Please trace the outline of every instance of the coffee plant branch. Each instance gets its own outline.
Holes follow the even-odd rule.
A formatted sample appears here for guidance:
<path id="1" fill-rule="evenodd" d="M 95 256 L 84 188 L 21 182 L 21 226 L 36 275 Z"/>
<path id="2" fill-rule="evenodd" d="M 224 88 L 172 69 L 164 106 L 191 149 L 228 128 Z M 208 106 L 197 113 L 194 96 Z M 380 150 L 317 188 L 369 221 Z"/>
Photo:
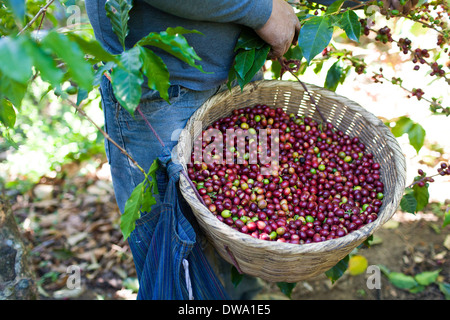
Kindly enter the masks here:
<path id="1" fill-rule="evenodd" d="M 442 78 L 449 84 L 450 84 L 450 80 L 446 75 L 445 73 L 441 74 L 438 76 Z M 432 68 L 434 64 L 424 59 L 422 60 L 422 64 L 425 64 Z M 409 47 L 405 48 L 409 51 L 413 58 L 416 54 L 414 50 L 413 50 Z M 390 39 L 390 41 L 399 45 L 400 48 L 400 46 L 399 41 L 394 39 Z M 377 34 L 378 34 L 378 31 L 374 29 L 370 28 L 368 30 Z"/>
<path id="2" fill-rule="evenodd" d="M 374 73 L 374 77 L 377 78 L 383 79 L 395 85 L 397 85 L 404 90 L 412 95 L 417 95 L 415 91 L 407 88 L 402 85 L 402 81 L 396 78 L 390 79 L 386 78 L 382 73 L 372 72 Z M 436 100 L 432 101 L 433 100 L 428 99 L 422 95 L 416 97 L 418 98 L 416 99 L 421 100 L 422 99 L 428 102 L 432 106 L 437 109 L 442 109 L 442 113 L 448 115 L 448 108 L 446 108 Z"/>
<path id="3" fill-rule="evenodd" d="M 48 8 L 54 1 L 55 0 L 49 0 L 44 7 L 42 7 L 39 11 L 25 26 L 25 27 L 18 32 L 18 35 L 20 35 L 26 30 L 38 19 L 40 15 L 45 14 Z"/>
<path id="4" fill-rule="evenodd" d="M 124 155 L 128 157 L 133 164 L 146 176 L 147 176 L 146 172 L 145 171 L 132 157 L 128 152 L 119 145 L 101 128 L 97 125 L 93 119 L 89 117 L 83 109 L 82 110 L 81 104 L 79 105 L 69 99 L 66 100 L 84 117 L 93 125 L 94 125 L 99 132 L 109 141 L 121 151 Z"/>

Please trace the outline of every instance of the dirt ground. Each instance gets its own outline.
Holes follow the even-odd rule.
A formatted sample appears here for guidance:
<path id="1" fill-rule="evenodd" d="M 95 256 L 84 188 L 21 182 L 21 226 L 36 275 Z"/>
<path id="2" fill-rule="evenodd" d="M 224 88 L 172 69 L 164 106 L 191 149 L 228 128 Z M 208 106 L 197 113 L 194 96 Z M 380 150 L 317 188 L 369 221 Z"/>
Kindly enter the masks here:
<path id="1" fill-rule="evenodd" d="M 386 267 L 391 271 L 400 272 L 413 276 L 420 272 L 441 269 L 439 280 L 449 283 L 450 277 L 450 264 L 449 249 L 443 245 L 446 238 L 448 242 L 450 232 L 448 226 L 443 229 L 439 228 L 442 224 L 442 220 L 437 218 L 431 210 L 418 216 L 412 221 L 407 214 L 399 212 L 394 217 L 386 226 L 374 234 L 374 240 L 379 244 L 374 244 L 369 248 L 360 248 L 356 254 L 363 255 L 368 261 L 368 265 L 381 265 Z M 367 272 L 354 276 L 347 272 L 333 284 L 325 275 L 309 280 L 298 283 L 294 289 L 291 298 L 295 300 L 435 300 L 446 300 L 436 284 L 429 285 L 422 293 L 411 293 L 405 290 L 399 289 L 392 285 L 384 275 L 381 276 L 381 286 L 380 290 L 367 288 L 367 280 L 373 274 Z M 269 298 L 279 289 L 273 285 L 269 285 L 265 290 L 261 298 Z M 436 203 L 429 207 L 441 208 Z M 282 298 L 278 293 L 275 297 Z"/>
<path id="2" fill-rule="evenodd" d="M 30 249 L 30 256 L 36 275 L 40 299 L 47 300 L 67 299 L 78 300 L 133 300 L 136 296 L 136 276 L 129 246 L 123 241 L 119 226 L 119 213 L 114 201 L 113 192 L 109 181 L 104 179 L 101 170 L 92 175 L 78 176 L 62 181 L 44 179 L 28 195 L 18 195 L 12 206 Z M 429 205 L 424 212 L 415 215 L 399 212 L 380 230 L 375 233 L 371 248 L 359 248 L 357 254 L 365 257 L 370 265 L 382 265 L 390 270 L 413 276 L 419 272 L 441 270 L 438 281 L 450 283 L 450 225 L 442 229 L 442 217 L 449 204 L 436 202 Z M 325 275 L 298 283 L 292 292 L 291 300 L 375 300 L 379 299 L 444 300 L 444 295 L 434 283 L 426 287 L 425 291 L 418 293 L 411 293 L 397 288 L 390 283 L 384 275 L 381 276 L 381 289 L 369 289 L 366 283 L 370 273 L 365 272 L 355 276 L 345 273 L 334 285 Z M 265 283 L 264 288 L 255 299 L 288 299 L 275 284 Z M 80 288 L 70 289 L 68 284 L 73 273 L 73 265 L 80 271 Z"/>

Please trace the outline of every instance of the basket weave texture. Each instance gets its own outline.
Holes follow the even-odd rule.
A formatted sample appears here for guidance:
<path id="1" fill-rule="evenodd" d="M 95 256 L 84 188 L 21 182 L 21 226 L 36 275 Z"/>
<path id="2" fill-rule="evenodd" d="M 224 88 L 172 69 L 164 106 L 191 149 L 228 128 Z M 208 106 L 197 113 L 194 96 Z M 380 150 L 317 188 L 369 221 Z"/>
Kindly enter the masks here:
<path id="1" fill-rule="evenodd" d="M 215 121 L 231 114 L 232 110 L 245 107 L 253 107 L 258 104 L 264 104 L 271 107 L 281 107 L 287 112 L 310 117 L 319 122 L 323 120 L 311 101 L 308 92 L 314 98 L 322 115 L 329 122 L 349 136 L 357 136 L 366 146 L 366 150 L 373 153 L 375 161 L 381 164 L 381 179 L 385 186 L 383 204 L 375 221 L 340 238 L 316 243 L 300 244 L 281 243 L 256 239 L 233 229 L 216 218 L 198 199 L 187 178 L 182 175 L 180 181 L 180 188 L 183 196 L 190 205 L 199 224 L 208 239 L 223 258 L 238 268 L 241 272 L 272 282 L 297 282 L 314 277 L 330 269 L 390 219 L 397 209 L 404 191 L 406 180 L 406 165 L 404 156 L 396 139 L 382 121 L 356 103 L 331 91 L 313 85 L 305 84 L 308 93 L 298 82 L 271 80 L 263 80 L 247 84 L 242 91 L 239 87 L 219 93 L 208 100 L 191 118 L 180 136 L 177 149 L 179 160 L 186 171 L 194 140 L 202 131 L 194 132 L 194 121 L 201 121 L 204 129 Z"/>

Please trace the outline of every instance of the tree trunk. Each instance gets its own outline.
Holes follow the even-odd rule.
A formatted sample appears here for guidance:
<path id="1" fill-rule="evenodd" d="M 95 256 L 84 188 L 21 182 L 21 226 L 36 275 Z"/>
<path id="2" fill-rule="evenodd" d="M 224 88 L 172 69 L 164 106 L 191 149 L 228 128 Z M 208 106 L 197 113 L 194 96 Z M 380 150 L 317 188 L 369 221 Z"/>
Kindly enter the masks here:
<path id="1" fill-rule="evenodd" d="M 9 203 L 0 197 L 0 300 L 28 300 L 37 298 L 35 282 L 33 278 L 33 274 L 29 268 L 27 248 L 22 240 L 21 234 L 15 220 Z"/>

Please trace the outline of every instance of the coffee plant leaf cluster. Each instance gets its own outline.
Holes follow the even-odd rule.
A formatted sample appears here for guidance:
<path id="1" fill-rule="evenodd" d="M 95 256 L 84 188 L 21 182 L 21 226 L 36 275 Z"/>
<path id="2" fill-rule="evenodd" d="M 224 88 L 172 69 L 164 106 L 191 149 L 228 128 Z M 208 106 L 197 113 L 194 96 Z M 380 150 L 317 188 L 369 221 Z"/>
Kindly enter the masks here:
<path id="1" fill-rule="evenodd" d="M 230 90 L 233 81 L 237 81 L 238 85 L 243 89 L 245 85 L 251 81 L 259 70 L 261 70 L 267 59 L 270 48 L 270 46 L 263 41 L 253 30 L 248 29 L 244 29 L 238 40 L 235 48 L 236 56 L 232 67 L 229 72 L 227 85 Z"/>
<path id="2" fill-rule="evenodd" d="M 58 91 L 63 82 L 70 81 L 83 92 L 83 96 L 98 86 L 100 77 L 106 72 L 113 70 L 110 75 L 115 95 L 118 101 L 128 111 L 133 114 L 139 102 L 144 76 L 148 78 L 148 86 L 160 92 L 162 98 L 168 100 L 169 73 L 163 61 L 147 47 L 151 45 L 166 51 L 197 69 L 204 71 L 196 62 L 201 59 L 189 45 L 183 34 L 197 32 L 178 27 L 168 29 L 158 33 L 151 33 L 144 38 L 131 48 L 118 55 L 113 55 L 105 51 L 98 41 L 91 39 L 86 39 L 74 32 L 68 34 L 54 30 L 46 31 L 42 30 L 38 33 L 26 32 L 25 28 L 19 31 L 20 35 L 15 34 L 5 35 L 0 39 L 0 56 L 8 62 L 0 65 L 0 99 L 3 107 L 0 120 L 5 127 L 13 127 L 15 115 L 13 113 L 14 109 L 20 109 L 21 102 L 28 89 L 29 83 L 39 75 L 44 81 L 48 82 L 52 89 Z M 109 0 L 105 8 L 112 23 L 113 29 L 123 45 L 128 32 L 128 13 L 132 6 L 131 1 L 119 0 Z"/>
<path id="3" fill-rule="evenodd" d="M 340 10 L 345 0 L 339 0 L 330 5 L 323 15 L 318 16 L 307 13 L 301 12 L 298 15 L 301 25 L 298 41 L 298 45 L 292 46 L 284 56 L 289 60 L 293 59 L 298 61 L 305 59 L 308 66 L 314 58 L 326 49 L 333 37 L 335 27 L 343 30 L 351 41 L 359 42 L 359 38 L 361 34 L 361 26 L 358 15 L 353 10 Z M 230 71 L 229 82 L 236 79 L 241 88 L 251 81 L 256 74 L 265 63 L 269 53 L 270 47 L 266 44 L 252 31 L 248 30 L 244 30 L 239 39 L 235 48 L 237 53 L 234 62 L 233 67 Z M 329 71 L 330 76 L 325 86 L 328 88 L 336 88 L 338 83 L 341 79 L 342 71 L 337 69 L 340 64 L 336 63 L 333 69 Z M 281 69 L 278 62 L 274 61 L 275 64 Z"/>
<path id="4" fill-rule="evenodd" d="M 421 292 L 426 289 L 427 286 L 436 285 L 439 289 L 444 295 L 447 300 L 450 299 L 450 285 L 447 283 L 440 280 L 439 275 L 442 270 L 426 271 L 413 275 L 408 275 L 401 272 L 392 271 L 381 264 L 380 269 L 386 276 L 389 281 L 396 287 L 400 289 L 408 291 L 412 293 L 417 293 Z"/>
<path id="5" fill-rule="evenodd" d="M 135 228 L 135 223 L 141 216 L 141 211 L 146 212 L 150 212 L 153 205 L 156 204 L 156 199 L 154 195 L 158 195 L 158 189 L 156 181 L 156 172 L 159 166 L 156 159 L 151 166 L 143 181 L 136 186 L 125 205 L 124 212 L 121 216 L 120 225 L 124 239 L 127 239 Z"/>

